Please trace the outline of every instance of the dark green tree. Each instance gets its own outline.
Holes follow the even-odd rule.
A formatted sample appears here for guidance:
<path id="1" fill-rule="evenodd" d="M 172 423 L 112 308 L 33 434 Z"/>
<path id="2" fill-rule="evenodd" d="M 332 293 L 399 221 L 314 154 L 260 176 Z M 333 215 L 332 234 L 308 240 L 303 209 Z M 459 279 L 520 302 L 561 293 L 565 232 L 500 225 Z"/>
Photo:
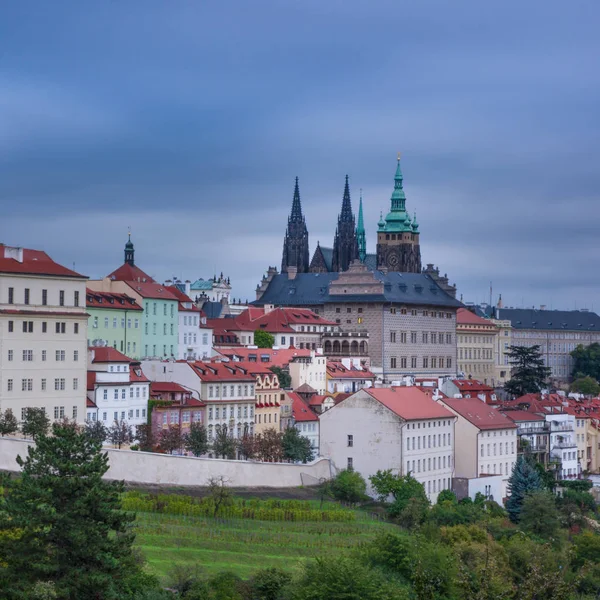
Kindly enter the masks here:
<path id="1" fill-rule="evenodd" d="M 35 440 L 40 436 L 47 434 L 50 423 L 49 419 L 46 414 L 44 409 L 40 408 L 29 408 L 31 407 L 25 409 L 24 417 L 21 426 L 21 431 L 25 437 L 30 437 Z"/>
<path id="2" fill-rule="evenodd" d="M 534 466 L 521 454 L 517 459 L 508 482 L 508 490 L 509 496 L 505 506 L 511 520 L 516 523 L 519 522 L 523 503 L 527 495 L 543 489 L 543 485 L 538 473 Z"/>
<path id="3" fill-rule="evenodd" d="M 600 386 L 597 380 L 590 376 L 586 376 L 584 377 L 580 377 L 574 380 L 570 387 L 570 391 L 582 394 L 586 396 L 597 396 L 600 391 Z"/>
<path id="4" fill-rule="evenodd" d="M 121 511 L 121 495 L 124 490 L 123 482 L 109 482 L 102 479 L 109 467 L 107 454 L 102 452 L 102 445 L 73 424 L 54 423 L 51 434 L 37 434 L 35 446 L 28 447 L 26 459 L 17 456 L 17 462 L 22 469 L 20 480 L 0 502 L 0 530 L 11 530 L 15 535 L 6 537 L 0 545 L 0 560 L 9 588 L 3 590 L 2 597 L 10 599 L 33 598 L 35 586 L 41 583 L 53 583 L 57 598 L 68 600 L 91 599 L 106 600 L 127 597 L 148 583 L 132 551 L 134 536 L 131 528 L 135 515 Z"/>
<path id="5" fill-rule="evenodd" d="M 381 502 L 387 502 L 390 495 L 394 499 L 388 507 L 390 515 L 397 516 L 410 505 L 413 509 L 416 504 L 410 502 L 412 498 L 418 500 L 420 505 L 426 507 L 430 504 L 425 492 L 424 486 L 409 474 L 404 476 L 392 473 L 391 470 L 379 471 L 369 479 Z"/>
<path id="6" fill-rule="evenodd" d="M 281 439 L 284 459 L 289 461 L 306 463 L 312 461 L 314 456 L 311 444 L 309 439 L 301 435 L 299 431 L 294 427 L 287 427 Z"/>
<path id="7" fill-rule="evenodd" d="M 202 423 L 198 422 L 191 423 L 189 431 L 183 437 L 183 442 L 185 449 L 192 453 L 194 456 L 198 457 L 208 453 L 210 446 L 206 429 Z"/>
<path id="8" fill-rule="evenodd" d="M 281 389 L 287 389 L 291 388 L 291 376 L 288 371 L 280 367 L 274 366 L 269 369 L 277 376 L 279 381 L 279 385 Z"/>
<path id="9" fill-rule="evenodd" d="M 258 600 L 283 600 L 283 591 L 291 582 L 291 575 L 285 571 L 276 567 L 269 567 L 260 570 L 255 573 L 251 580 L 252 598 Z"/>
<path id="10" fill-rule="evenodd" d="M 366 484 L 365 480 L 361 474 L 352 470 L 341 470 L 330 483 L 330 487 L 331 493 L 335 499 L 345 502 L 356 503 L 365 500 L 366 496 Z"/>
<path id="11" fill-rule="evenodd" d="M 548 378 L 551 372 L 549 368 L 545 366 L 539 345 L 535 345 L 530 347 L 522 346 L 510 346 L 509 351 L 507 353 L 511 367 L 511 379 L 505 384 L 504 388 L 507 393 L 517 397 L 521 396 L 528 393 L 536 393 L 540 391 Z"/>
<path id="12" fill-rule="evenodd" d="M 263 330 L 258 329 L 254 333 L 254 344 L 259 348 L 272 348 L 275 342 L 275 339 L 273 335 Z"/>
<path id="13" fill-rule="evenodd" d="M 136 426 L 135 438 L 138 442 L 139 446 L 139 450 L 143 451 L 150 452 L 154 449 L 155 442 L 154 435 L 151 424 L 141 424 Z"/>
<path id="14" fill-rule="evenodd" d="M 0 436 L 5 437 L 3 436 L 14 434 L 18 429 L 18 421 L 9 407 L 3 412 L 0 411 Z"/>
<path id="15" fill-rule="evenodd" d="M 519 523 L 522 530 L 526 532 L 548 540 L 556 536 L 560 528 L 559 514 L 556 505 L 554 495 L 550 492 L 543 490 L 539 490 L 526 495 L 522 504 Z"/>
<path id="16" fill-rule="evenodd" d="M 160 430 L 158 438 L 158 445 L 162 451 L 168 454 L 172 454 L 173 452 L 180 451 L 183 445 L 183 441 L 180 424 L 171 424 L 167 428 Z"/>
<path id="17" fill-rule="evenodd" d="M 573 378 L 576 379 L 580 377 L 592 377 L 595 381 L 600 381 L 600 344 L 595 342 L 586 346 L 579 345 L 570 353 L 574 360 L 573 365 Z"/>
<path id="18" fill-rule="evenodd" d="M 437 503 L 439 505 L 445 503 L 443 502 L 448 502 L 453 505 L 457 505 L 457 498 L 454 492 L 448 489 L 444 489 L 438 494 Z"/>
<path id="19" fill-rule="evenodd" d="M 102 422 L 98 420 L 94 421 L 88 420 L 85 425 L 85 432 L 87 436 L 101 444 L 107 439 L 108 435 L 107 429 Z"/>
<path id="20" fill-rule="evenodd" d="M 217 427 L 215 437 L 212 443 L 211 449 L 217 458 L 234 459 L 236 455 L 236 441 L 228 431 L 226 427 Z"/>

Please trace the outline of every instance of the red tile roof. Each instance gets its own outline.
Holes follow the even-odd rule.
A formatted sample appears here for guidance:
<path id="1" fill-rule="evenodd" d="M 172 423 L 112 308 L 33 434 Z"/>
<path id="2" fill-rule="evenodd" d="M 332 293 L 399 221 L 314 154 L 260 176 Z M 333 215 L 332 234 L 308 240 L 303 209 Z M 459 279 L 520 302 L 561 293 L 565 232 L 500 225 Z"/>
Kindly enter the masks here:
<path id="1" fill-rule="evenodd" d="M 264 308 L 253 307 L 243 312 L 235 318 L 239 330 L 253 330 L 261 329 L 273 333 L 284 333 L 288 332 L 294 334 L 294 330 L 290 325 L 321 326 L 336 326 L 336 323 L 327 320 L 321 317 L 309 309 L 291 308 L 277 308 L 272 310 L 265 314 Z"/>
<path id="2" fill-rule="evenodd" d="M 489 329 L 492 331 L 498 329 L 496 325 L 488 320 L 478 316 L 469 310 L 464 308 L 459 308 L 457 311 L 457 325 L 476 325 L 484 327 Z"/>
<path id="3" fill-rule="evenodd" d="M 255 382 L 255 376 L 243 368 L 239 368 L 234 362 L 222 363 L 212 363 L 196 362 L 194 363 L 188 363 L 195 373 L 200 377 L 202 381 L 212 382 L 227 381 L 240 381 Z"/>
<path id="4" fill-rule="evenodd" d="M 375 379 L 375 375 L 367 369 L 358 369 L 353 366 L 353 367 L 349 369 L 344 366 L 342 362 L 334 361 L 327 361 L 326 367 L 329 378 L 338 379 Z"/>
<path id="5" fill-rule="evenodd" d="M 59 264 L 54 261 L 43 251 L 24 248 L 14 250 L 22 252 L 22 262 L 14 258 L 6 257 L 14 248 L 0 243 L 0 273 L 22 274 L 76 278 L 87 279 L 87 277 L 78 273 Z"/>
<path id="6" fill-rule="evenodd" d="M 96 376 L 96 372 L 94 371 L 87 371 L 87 388 L 85 388 L 89 391 L 93 391 L 95 388 Z"/>
<path id="7" fill-rule="evenodd" d="M 177 383 L 171 382 L 160 382 L 152 381 L 150 385 L 150 394 L 159 393 L 186 393 L 191 394 L 192 392 L 184 387 Z"/>
<path id="8" fill-rule="evenodd" d="M 454 415 L 448 410 L 422 391 L 417 387 L 412 386 L 410 387 L 374 388 L 364 388 L 362 391 L 366 392 L 376 400 L 385 406 L 390 410 L 405 420 L 438 419 L 452 418 Z"/>
<path id="9" fill-rule="evenodd" d="M 125 263 L 107 276 L 111 280 L 131 282 L 139 282 L 146 283 L 144 282 L 156 283 L 154 279 L 147 274 L 137 266 L 133 266 L 127 263 Z"/>
<path id="10" fill-rule="evenodd" d="M 452 382 L 458 387 L 461 392 L 494 392 L 493 388 L 477 380 L 473 379 L 453 379 Z"/>
<path id="11" fill-rule="evenodd" d="M 170 291 L 160 284 L 156 283 L 145 283 L 134 281 L 125 281 L 126 284 L 133 290 L 143 297 L 152 299 L 173 300 L 178 300 Z"/>
<path id="12" fill-rule="evenodd" d="M 323 403 L 325 399 L 330 398 L 335 402 L 333 395 L 328 394 L 322 395 L 316 394 L 312 396 L 311 396 L 309 400 L 309 405 L 312 406 L 321 406 Z"/>
<path id="13" fill-rule="evenodd" d="M 94 353 L 93 363 L 109 363 L 113 362 L 118 363 L 130 363 L 131 359 L 114 348 L 108 346 L 103 347 L 91 347 L 88 349 Z"/>
<path id="14" fill-rule="evenodd" d="M 115 309 L 144 311 L 142 307 L 136 303 L 136 299 L 125 294 L 101 292 L 86 288 L 86 304 L 87 308 Z"/>
<path id="15" fill-rule="evenodd" d="M 93 401 L 88 398 L 86 398 L 86 408 L 97 408 L 97 406 Z"/>
<path id="16" fill-rule="evenodd" d="M 130 383 L 147 383 L 150 381 L 143 372 L 139 363 L 132 363 L 129 370 L 130 376 Z"/>
<path id="17" fill-rule="evenodd" d="M 295 421 L 297 422 L 318 421 L 318 417 L 316 414 L 310 407 L 299 395 L 294 392 L 288 392 L 288 396 L 292 399 L 292 414 Z"/>
<path id="18" fill-rule="evenodd" d="M 251 362 L 260 362 L 272 366 L 286 367 L 295 357 L 311 357 L 311 350 L 303 349 L 302 350 L 293 348 L 285 349 L 251 349 L 242 347 L 233 349 L 220 349 L 219 353 L 224 356 Z M 265 357 L 265 362 L 261 359 Z"/>
<path id="19" fill-rule="evenodd" d="M 502 413 L 512 421 L 516 423 L 520 422 L 529 421 L 543 421 L 545 420 L 544 416 L 529 412 L 520 410 L 502 410 Z"/>
<path id="20" fill-rule="evenodd" d="M 461 398 L 457 399 L 451 398 L 444 398 L 440 401 L 481 430 L 513 429 L 517 426 L 501 412 L 499 410 L 492 408 L 482 401 L 475 398 Z"/>

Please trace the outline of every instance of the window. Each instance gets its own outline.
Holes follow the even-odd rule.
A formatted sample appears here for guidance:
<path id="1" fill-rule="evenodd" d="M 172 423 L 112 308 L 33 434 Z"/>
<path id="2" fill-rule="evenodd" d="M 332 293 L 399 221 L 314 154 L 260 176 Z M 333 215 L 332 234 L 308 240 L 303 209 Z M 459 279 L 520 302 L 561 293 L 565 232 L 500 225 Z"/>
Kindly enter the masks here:
<path id="1" fill-rule="evenodd" d="M 29 288 L 25 288 L 24 291 L 24 304 L 27 305 L 30 303 L 30 290 Z"/>
<path id="2" fill-rule="evenodd" d="M 134 319 L 134 328 L 137 329 L 139 328 L 139 319 L 135 318 L 137 319 Z"/>
<path id="3" fill-rule="evenodd" d="M 415 356 L 411 357 L 411 368 L 417 368 L 417 358 L 418 357 Z"/>
<path id="4" fill-rule="evenodd" d="M 423 357 L 422 360 L 423 364 L 423 368 L 428 368 L 428 357 Z"/>
<path id="5" fill-rule="evenodd" d="M 167 316 L 167 305 L 166 302 L 163 306 L 163 316 Z"/>
<path id="6" fill-rule="evenodd" d="M 391 343 L 395 343 L 396 341 L 396 331 L 390 331 L 390 341 Z"/>
<path id="7" fill-rule="evenodd" d="M 75 291 L 74 294 L 74 306 L 77 307 L 79 306 L 79 291 Z"/>
<path id="8" fill-rule="evenodd" d="M 78 378 L 73 378 L 73 390 L 77 390 L 78 388 Z"/>
<path id="9" fill-rule="evenodd" d="M 23 379 L 22 380 L 22 391 L 32 391 L 33 387 L 33 379 L 27 378 Z"/>
<path id="10" fill-rule="evenodd" d="M 13 379 L 7 379 L 7 390 L 8 392 L 13 391 Z"/>
<path id="11" fill-rule="evenodd" d="M 8 361 L 13 361 L 14 351 L 11 349 L 9 349 L 8 352 Z"/>
<path id="12" fill-rule="evenodd" d="M 390 368 L 395 369 L 397 366 L 397 361 L 396 357 L 391 357 L 390 362 Z"/>
<path id="13" fill-rule="evenodd" d="M 42 391 L 46 391 L 46 379 L 41 379 L 41 389 Z"/>
<path id="14" fill-rule="evenodd" d="M 77 406 L 73 406 L 72 409 L 72 417 L 73 419 L 77 419 L 78 410 L 77 412 Z"/>
<path id="15" fill-rule="evenodd" d="M 428 334 L 427 332 L 423 332 L 422 335 L 422 343 L 426 344 L 427 342 L 428 344 Z"/>
<path id="16" fill-rule="evenodd" d="M 407 358 L 405 357 L 401 357 L 400 361 L 401 363 L 401 368 L 407 368 Z"/>
<path id="17" fill-rule="evenodd" d="M 347 470 L 349 471 L 353 471 L 353 458 L 349 457 L 347 459 Z"/>
<path id="18" fill-rule="evenodd" d="M 28 362 L 34 361 L 33 360 L 33 350 L 23 350 L 22 354 L 23 360 L 23 361 Z"/>
<path id="19" fill-rule="evenodd" d="M 65 351 L 63 350 L 56 350 L 55 355 L 55 359 L 60 362 L 65 361 Z"/>
<path id="20" fill-rule="evenodd" d="M 54 408 L 54 419 L 58 419 L 59 417 L 59 408 L 60 407 L 56 406 Z"/>
<path id="21" fill-rule="evenodd" d="M 55 378 L 54 382 L 55 386 L 55 391 L 64 391 L 65 389 L 65 379 L 63 378 Z"/>
<path id="22" fill-rule="evenodd" d="M 48 290 L 44 289 L 42 291 L 42 305 L 47 305 L 47 291 Z"/>
<path id="23" fill-rule="evenodd" d="M 349 447 L 353 447 L 353 435 L 348 435 L 347 438 L 347 446 Z"/>
<path id="24" fill-rule="evenodd" d="M 14 304 L 14 289 L 13 287 L 9 287 L 8 290 L 8 303 L 10 304 Z"/>
<path id="25" fill-rule="evenodd" d="M 23 321 L 23 332 L 28 333 L 32 333 L 33 331 L 33 321 Z"/>
<path id="26" fill-rule="evenodd" d="M 13 332 L 14 330 L 14 321 L 10 320 L 12 321 L 8 321 L 8 332 Z"/>
<path id="27" fill-rule="evenodd" d="M 59 304 L 60 306 L 64 306 L 65 304 L 65 294 L 64 290 L 60 290 L 59 293 Z"/>
<path id="28" fill-rule="evenodd" d="M 63 335 L 66 331 L 66 323 L 64 322 L 57 322 L 55 325 L 55 332 L 58 334 L 62 333 Z M 94 324 L 95 327 L 97 327 L 97 317 L 95 317 Z"/>

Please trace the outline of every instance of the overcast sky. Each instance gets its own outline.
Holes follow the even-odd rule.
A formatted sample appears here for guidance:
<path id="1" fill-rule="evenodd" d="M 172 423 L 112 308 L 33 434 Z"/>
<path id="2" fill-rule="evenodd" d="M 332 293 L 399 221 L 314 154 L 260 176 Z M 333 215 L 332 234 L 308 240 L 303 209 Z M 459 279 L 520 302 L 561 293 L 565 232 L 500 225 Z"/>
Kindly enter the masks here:
<path id="1" fill-rule="evenodd" d="M 95 279 L 120 266 L 130 225 L 138 264 L 157 279 L 209 277 L 221 271 L 231 277 L 234 297 L 253 298 L 255 286 L 269 265 L 280 266 L 282 241 L 297 174 L 313 253 L 316 242 L 331 246 L 346 173 L 350 175 L 353 206 L 358 209 L 359 188 L 363 189 L 368 251 L 375 252 L 378 213 L 388 211 L 397 151 L 401 150 L 408 209 L 418 211 L 423 263 L 433 262 L 455 282 L 465 301 L 482 301 L 501 292 L 506 305 L 600 308 L 598 221 L 600 216 L 600 1 L 483 1 L 205 0 L 35 1 L 1 3 L 0 21 L 0 242 L 46 250 L 53 258 Z"/>

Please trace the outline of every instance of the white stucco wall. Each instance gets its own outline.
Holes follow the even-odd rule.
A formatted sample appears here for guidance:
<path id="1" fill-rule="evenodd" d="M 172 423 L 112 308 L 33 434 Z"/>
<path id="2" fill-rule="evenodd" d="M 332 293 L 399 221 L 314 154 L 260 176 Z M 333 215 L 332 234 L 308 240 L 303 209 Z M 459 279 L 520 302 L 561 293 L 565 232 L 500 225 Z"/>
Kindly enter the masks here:
<path id="1" fill-rule="evenodd" d="M 228 480 L 228 485 L 238 487 L 291 487 L 316 484 L 322 479 L 330 479 L 330 462 L 322 458 L 309 464 L 259 463 L 248 461 L 237 461 L 173 456 L 133 451 L 108 449 L 110 468 L 106 475 L 106 479 L 124 480 L 131 483 L 195 486 L 205 485 L 210 477 L 223 476 Z M 0 438 L 0 470 L 19 471 L 16 461 L 16 455 L 26 456 L 30 441 L 10 438 Z"/>

